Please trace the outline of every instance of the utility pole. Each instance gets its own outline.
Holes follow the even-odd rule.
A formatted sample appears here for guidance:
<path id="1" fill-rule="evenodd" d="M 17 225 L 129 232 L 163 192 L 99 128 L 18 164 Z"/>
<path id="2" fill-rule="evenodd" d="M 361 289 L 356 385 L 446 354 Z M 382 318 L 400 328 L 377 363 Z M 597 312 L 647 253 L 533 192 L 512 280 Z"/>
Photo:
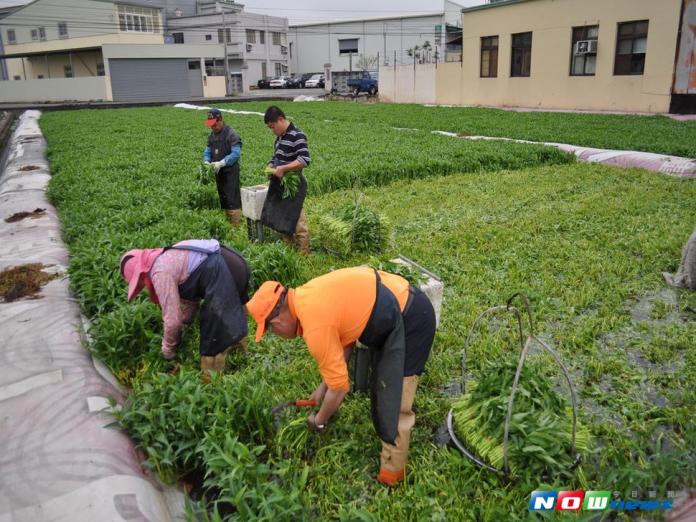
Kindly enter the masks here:
<path id="1" fill-rule="evenodd" d="M 230 96 L 230 76 L 228 59 L 227 44 L 227 29 L 225 19 L 225 12 L 224 7 L 221 7 L 222 15 L 222 19 L 223 31 L 222 31 L 224 47 L 224 64 L 225 80 L 225 84 L 226 96 Z"/>

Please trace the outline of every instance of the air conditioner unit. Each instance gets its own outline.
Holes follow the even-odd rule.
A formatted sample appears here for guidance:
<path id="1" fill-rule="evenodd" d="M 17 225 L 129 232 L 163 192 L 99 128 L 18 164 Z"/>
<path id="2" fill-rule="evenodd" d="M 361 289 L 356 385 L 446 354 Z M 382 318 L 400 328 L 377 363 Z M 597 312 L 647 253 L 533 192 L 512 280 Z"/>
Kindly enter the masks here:
<path id="1" fill-rule="evenodd" d="M 597 40 L 584 40 L 582 41 L 577 41 L 575 45 L 575 55 L 596 54 L 597 52 Z"/>
<path id="2" fill-rule="evenodd" d="M 253 45 L 248 43 L 246 45 L 246 50 L 247 52 L 251 52 L 253 48 Z"/>

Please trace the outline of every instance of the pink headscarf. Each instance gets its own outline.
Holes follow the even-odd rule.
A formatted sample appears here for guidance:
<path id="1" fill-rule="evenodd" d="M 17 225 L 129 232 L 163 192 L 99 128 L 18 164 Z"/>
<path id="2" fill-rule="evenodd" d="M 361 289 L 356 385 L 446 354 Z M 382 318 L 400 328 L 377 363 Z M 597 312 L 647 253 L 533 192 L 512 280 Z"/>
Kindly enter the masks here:
<path id="1" fill-rule="evenodd" d="M 127 298 L 129 302 L 144 288 L 147 288 L 150 299 L 154 304 L 160 304 L 149 275 L 149 273 L 155 261 L 164 250 L 163 248 L 155 248 L 153 249 L 135 249 L 127 251 L 121 259 L 120 266 L 121 274 L 128 284 L 128 294 Z"/>

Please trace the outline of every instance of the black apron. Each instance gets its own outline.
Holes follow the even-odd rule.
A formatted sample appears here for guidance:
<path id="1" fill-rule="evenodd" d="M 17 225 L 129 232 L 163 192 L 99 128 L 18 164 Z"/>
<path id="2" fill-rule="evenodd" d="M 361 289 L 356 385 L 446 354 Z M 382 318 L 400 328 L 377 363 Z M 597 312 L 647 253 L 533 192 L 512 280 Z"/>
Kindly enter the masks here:
<path id="1" fill-rule="evenodd" d="M 229 267 L 222 252 L 213 252 L 194 246 L 180 245 L 167 248 L 193 251 L 206 254 L 206 259 L 178 287 L 180 297 L 192 301 L 204 300 L 200 312 L 200 355 L 205 356 L 215 356 L 245 338 L 248 332 L 246 316 L 241 301 L 240 290 L 237 285 L 232 271 Z M 236 278 L 242 280 L 245 276 L 241 275 Z"/>
<path id="2" fill-rule="evenodd" d="M 283 188 L 279 179 L 274 176 L 270 181 L 268 190 L 261 216 L 261 222 L 270 228 L 282 234 L 290 236 L 294 235 L 296 227 L 303 205 L 307 192 L 307 183 L 304 175 L 300 173 L 300 183 L 298 191 L 294 198 L 283 199 Z M 289 173 L 285 175 L 297 175 L 299 174 Z"/>
<path id="3" fill-rule="evenodd" d="M 235 210 L 241 208 L 240 173 L 240 169 L 239 160 L 232 165 L 221 168 L 216 175 L 216 184 L 220 202 L 221 208 L 225 210 Z"/>
<path id="4" fill-rule="evenodd" d="M 376 270 L 376 298 L 369 320 L 359 339 L 360 342 L 370 349 L 371 369 L 370 383 L 372 420 L 380 439 L 390 444 L 395 444 L 398 428 L 404 373 L 405 347 L 405 331 L 402 314 L 398 301 L 391 291 L 381 283 L 381 278 Z"/>

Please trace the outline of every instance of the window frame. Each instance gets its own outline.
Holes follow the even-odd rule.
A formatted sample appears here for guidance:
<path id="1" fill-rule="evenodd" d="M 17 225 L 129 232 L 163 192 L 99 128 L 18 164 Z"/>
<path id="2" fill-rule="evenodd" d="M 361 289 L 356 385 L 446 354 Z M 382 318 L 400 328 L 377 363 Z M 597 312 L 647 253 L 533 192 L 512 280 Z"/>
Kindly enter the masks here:
<path id="1" fill-rule="evenodd" d="M 246 43 L 253 44 L 257 43 L 256 42 L 256 30 L 252 29 L 246 29 Z"/>
<path id="2" fill-rule="evenodd" d="M 282 76 L 282 67 L 280 62 L 275 62 L 274 65 L 275 77 L 279 77 Z"/>
<path id="3" fill-rule="evenodd" d="M 645 69 L 645 62 L 647 54 L 647 47 L 649 31 L 649 19 L 644 20 L 637 20 L 625 22 L 618 22 L 616 31 L 616 45 L 614 59 L 614 65 L 613 76 L 639 76 L 644 75 Z M 637 26 L 640 24 L 645 24 L 645 33 L 637 33 L 635 28 L 631 35 L 622 37 L 621 33 L 622 27 L 631 26 Z M 619 54 L 620 46 L 625 41 L 631 41 L 631 53 L 627 54 Z M 645 39 L 645 51 L 641 53 L 635 53 L 635 41 Z M 634 59 L 635 55 L 642 55 L 640 62 L 640 71 L 633 71 Z M 623 60 L 619 62 L 619 56 L 630 56 L 625 65 Z M 627 63 L 627 68 L 624 67 Z"/>
<path id="4" fill-rule="evenodd" d="M 67 22 L 58 22 L 57 25 L 59 38 L 69 38 L 68 27 Z"/>
<path id="5" fill-rule="evenodd" d="M 30 36 L 32 41 L 38 41 L 38 29 L 31 29 L 30 32 Z"/>
<path id="6" fill-rule="evenodd" d="M 160 31 L 159 10 L 154 8 L 123 5 L 117 5 L 117 11 L 119 23 L 119 30 L 122 32 L 147 33 L 158 34 Z"/>
<path id="7" fill-rule="evenodd" d="M 480 66 L 479 68 L 480 78 L 497 78 L 498 68 L 499 42 L 499 35 L 491 35 L 491 36 L 480 37 Z M 484 53 L 488 53 L 488 69 L 487 74 L 484 74 L 483 66 L 484 62 Z M 489 40 L 491 41 L 495 38 L 495 44 L 485 42 Z"/>
<path id="8" fill-rule="evenodd" d="M 16 45 L 17 41 L 16 36 L 16 31 L 13 27 L 12 29 L 8 29 L 6 30 L 6 34 L 8 42 L 8 45 Z M 11 33 L 12 37 L 9 37 Z"/>
<path id="9" fill-rule="evenodd" d="M 46 33 L 45 26 L 40 26 L 42 27 L 38 27 L 38 32 L 39 40 L 42 41 L 46 41 Z"/>
<path id="10" fill-rule="evenodd" d="M 531 63 L 533 43 L 533 31 L 528 31 L 524 32 L 511 34 L 511 54 L 510 77 L 520 77 L 522 78 L 531 77 Z M 529 46 L 515 45 L 515 37 L 520 38 L 529 34 Z M 521 52 L 522 52 L 521 56 L 522 62 L 521 61 L 520 71 L 516 73 L 515 68 L 516 58 L 516 52 Z M 528 69 L 525 75 L 525 62 L 524 58 L 528 53 Z"/>
<path id="11" fill-rule="evenodd" d="M 174 44 L 184 44 L 185 39 L 184 34 L 183 32 L 175 32 L 171 33 L 173 40 Z"/>
<path id="12" fill-rule="evenodd" d="M 265 30 L 259 30 L 259 44 L 261 45 L 265 45 Z"/>
<path id="13" fill-rule="evenodd" d="M 65 64 L 64 67 L 64 77 L 67 78 L 74 78 L 74 71 L 71 65 L 69 64 Z"/>
<path id="14" fill-rule="evenodd" d="M 272 39 L 272 45 L 276 45 L 279 46 L 282 44 L 281 39 L 281 33 L 279 32 L 273 31 L 272 33 L 271 31 Z"/>
<path id="15" fill-rule="evenodd" d="M 584 77 L 589 76 L 596 76 L 596 62 L 597 52 L 583 55 L 576 55 L 575 52 L 576 43 L 579 41 L 589 40 L 598 42 L 599 24 L 595 24 L 593 25 L 576 26 L 571 28 L 571 35 L 570 66 L 569 75 L 572 76 Z M 595 67 L 593 72 L 589 73 L 587 71 L 587 56 L 595 56 Z M 575 61 L 581 57 L 583 60 L 583 73 L 575 73 Z M 595 28 L 596 28 L 597 36 L 593 37 L 588 37 L 589 30 Z M 582 37 L 576 39 L 576 30 L 582 30 Z"/>
<path id="16" fill-rule="evenodd" d="M 105 66 L 103 62 L 97 62 L 96 69 L 97 76 L 105 76 Z"/>
<path id="17" fill-rule="evenodd" d="M 231 37 L 231 29 L 229 28 L 218 28 L 217 33 L 218 31 L 218 43 L 228 43 L 228 44 L 232 42 Z"/>

